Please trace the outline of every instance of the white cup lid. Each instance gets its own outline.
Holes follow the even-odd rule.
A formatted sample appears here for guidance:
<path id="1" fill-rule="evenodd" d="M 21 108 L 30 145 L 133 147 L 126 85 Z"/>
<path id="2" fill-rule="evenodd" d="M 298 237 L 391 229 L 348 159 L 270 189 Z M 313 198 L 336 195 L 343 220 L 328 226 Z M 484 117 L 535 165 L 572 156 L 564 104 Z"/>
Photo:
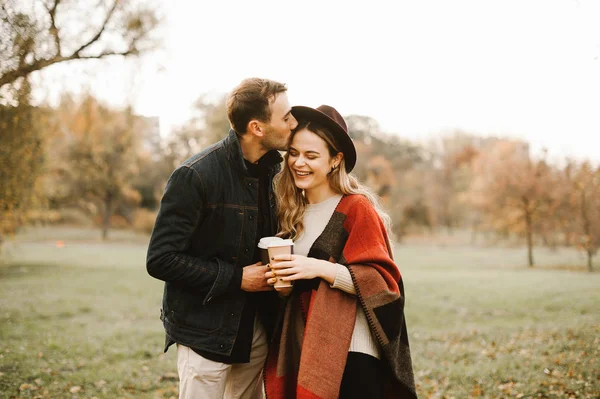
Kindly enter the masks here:
<path id="1" fill-rule="evenodd" d="M 262 249 L 267 249 L 270 243 L 278 241 L 283 241 L 283 239 L 279 237 L 264 237 L 262 238 L 261 238 L 258 244 L 258 247 Z"/>
<path id="2" fill-rule="evenodd" d="M 268 243 L 268 247 L 274 247 L 289 246 L 293 246 L 294 244 L 293 240 L 291 239 L 281 239 L 276 241 L 270 242 Z"/>

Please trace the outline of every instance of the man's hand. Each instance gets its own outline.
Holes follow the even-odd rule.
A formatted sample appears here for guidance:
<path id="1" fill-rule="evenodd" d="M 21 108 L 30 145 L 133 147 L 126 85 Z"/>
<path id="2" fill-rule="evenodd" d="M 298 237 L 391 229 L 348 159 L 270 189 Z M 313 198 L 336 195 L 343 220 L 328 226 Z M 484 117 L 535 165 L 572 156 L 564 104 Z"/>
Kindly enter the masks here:
<path id="1" fill-rule="evenodd" d="M 273 286 L 268 284 L 265 275 L 269 270 L 267 266 L 263 266 L 261 262 L 257 262 L 256 264 L 250 265 L 243 268 L 243 271 L 241 287 L 242 290 L 248 292 L 271 291 L 273 290 Z"/>

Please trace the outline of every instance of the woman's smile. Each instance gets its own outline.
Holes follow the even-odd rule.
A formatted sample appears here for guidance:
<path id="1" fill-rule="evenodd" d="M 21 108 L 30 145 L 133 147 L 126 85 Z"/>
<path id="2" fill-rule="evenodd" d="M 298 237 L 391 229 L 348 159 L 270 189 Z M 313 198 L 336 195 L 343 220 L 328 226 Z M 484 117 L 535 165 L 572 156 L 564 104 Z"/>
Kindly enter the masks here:
<path id="1" fill-rule="evenodd" d="M 309 176 L 313 172 L 305 171 L 294 170 L 296 176 L 300 178 L 303 178 Z"/>

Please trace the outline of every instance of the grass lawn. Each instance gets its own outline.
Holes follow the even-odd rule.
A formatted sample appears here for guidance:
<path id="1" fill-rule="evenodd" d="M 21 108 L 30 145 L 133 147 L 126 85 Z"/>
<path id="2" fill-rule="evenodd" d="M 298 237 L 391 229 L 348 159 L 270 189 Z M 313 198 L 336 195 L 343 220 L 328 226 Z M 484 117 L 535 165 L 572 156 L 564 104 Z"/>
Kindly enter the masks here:
<path id="1" fill-rule="evenodd" d="M 525 267 L 525 250 L 521 248 L 485 248 L 458 244 L 439 246 L 423 240 L 396 246 L 396 259 L 404 276 L 407 295 L 407 319 L 419 396 L 423 398 L 569 398 L 600 398 L 600 273 L 585 272 L 585 257 L 573 251 L 536 249 L 536 259 L 541 266 L 531 269 Z M 162 354 L 164 338 L 159 317 L 162 283 L 147 276 L 144 265 L 147 237 L 115 231 L 108 243 L 98 242 L 99 231 L 63 228 L 40 228 L 29 230 L 5 244 L 0 264 L 0 398 L 177 398 L 176 356 L 174 350 Z"/>

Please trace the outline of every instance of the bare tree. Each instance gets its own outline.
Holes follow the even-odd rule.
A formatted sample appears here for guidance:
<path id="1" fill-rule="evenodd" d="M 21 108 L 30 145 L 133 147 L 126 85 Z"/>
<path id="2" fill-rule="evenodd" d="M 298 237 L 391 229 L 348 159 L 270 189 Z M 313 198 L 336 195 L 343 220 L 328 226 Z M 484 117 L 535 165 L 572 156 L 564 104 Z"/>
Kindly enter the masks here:
<path id="1" fill-rule="evenodd" d="M 0 88 L 11 85 L 35 72 L 56 64 L 76 60 L 99 59 L 111 56 L 125 56 L 136 55 L 155 47 L 156 39 L 152 37 L 152 33 L 159 23 L 156 10 L 132 1 L 116 0 L 85 1 L 65 0 L 3 0 L 0 11 Z"/>

